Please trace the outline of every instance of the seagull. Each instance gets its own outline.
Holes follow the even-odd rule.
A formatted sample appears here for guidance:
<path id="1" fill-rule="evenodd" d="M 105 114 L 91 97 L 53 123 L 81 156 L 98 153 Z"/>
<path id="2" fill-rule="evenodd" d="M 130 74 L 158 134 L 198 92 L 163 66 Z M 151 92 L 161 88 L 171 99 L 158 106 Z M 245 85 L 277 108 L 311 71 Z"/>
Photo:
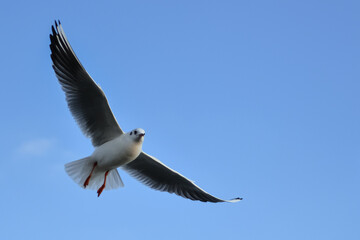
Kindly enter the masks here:
<path id="1" fill-rule="evenodd" d="M 205 202 L 239 202 L 242 198 L 226 200 L 220 199 L 209 194 L 196 185 L 192 181 L 165 165 L 157 159 L 142 151 L 142 146 L 145 134 L 143 129 L 137 128 L 129 132 L 123 132 L 113 114 L 103 91 L 90 76 L 80 62 L 69 43 L 62 28 L 60 21 L 55 21 L 55 25 L 52 25 L 52 34 L 50 34 L 50 44 L 52 64 L 56 76 L 65 94 L 66 100 L 73 117 L 81 129 L 84 135 L 90 138 L 95 149 L 91 156 L 65 164 L 65 171 L 73 181 L 83 188 L 97 190 L 98 198 L 104 190 L 116 189 L 125 186 L 118 172 L 119 167 L 141 182 L 153 189 L 174 193 L 185 198 Z"/>

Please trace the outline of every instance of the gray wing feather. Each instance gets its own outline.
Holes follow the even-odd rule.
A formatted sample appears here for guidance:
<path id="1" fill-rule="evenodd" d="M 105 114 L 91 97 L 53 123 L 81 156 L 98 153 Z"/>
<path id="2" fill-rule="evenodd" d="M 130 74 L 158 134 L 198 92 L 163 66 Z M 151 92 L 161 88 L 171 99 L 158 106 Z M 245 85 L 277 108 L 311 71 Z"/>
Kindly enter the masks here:
<path id="1" fill-rule="evenodd" d="M 122 167 L 125 170 L 132 176 L 146 185 L 154 189 L 161 191 L 165 191 L 170 193 L 174 193 L 185 198 L 193 200 L 198 200 L 204 202 L 236 202 L 243 199 L 237 198 L 230 200 L 223 200 L 215 197 L 206 192 L 196 185 L 195 186 L 194 182 L 188 179 L 179 173 L 171 169 L 155 158 L 143 152 L 138 156 L 138 158 Z"/>
<path id="2" fill-rule="evenodd" d="M 53 68 L 65 94 L 68 106 L 74 118 L 83 132 L 88 137 L 90 137 L 94 146 L 98 146 L 122 134 L 123 133 L 112 113 L 105 95 L 101 88 L 97 85 L 86 71 L 78 59 L 71 47 L 60 24 L 55 23 L 55 27 L 52 25 L 52 34 L 50 34 L 50 38 L 51 42 L 50 46 L 51 52 L 51 58 L 53 62 Z"/>

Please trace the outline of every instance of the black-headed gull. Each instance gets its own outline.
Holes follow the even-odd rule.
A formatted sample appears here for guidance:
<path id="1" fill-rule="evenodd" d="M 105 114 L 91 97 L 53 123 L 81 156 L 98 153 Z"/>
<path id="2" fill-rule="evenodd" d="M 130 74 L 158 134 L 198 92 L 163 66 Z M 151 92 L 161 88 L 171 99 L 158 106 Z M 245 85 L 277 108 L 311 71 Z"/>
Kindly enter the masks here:
<path id="1" fill-rule="evenodd" d="M 138 128 L 126 133 L 120 128 L 108 104 L 105 94 L 90 76 L 77 58 L 67 39 L 59 21 L 52 28 L 50 39 L 51 58 L 53 62 L 53 68 L 65 94 L 69 109 L 84 134 L 91 139 L 95 150 L 91 156 L 65 164 L 65 169 L 68 175 L 83 188 L 97 189 L 98 197 L 105 190 L 113 189 L 125 186 L 124 185 L 116 168 L 120 167 L 151 188 L 176 194 L 185 198 L 207 202 L 237 202 L 243 198 L 236 198 L 229 200 L 222 200 L 211 195 L 200 188 L 192 181 L 171 169 L 155 158 L 143 152 L 142 148 L 145 132 L 142 128 Z"/>

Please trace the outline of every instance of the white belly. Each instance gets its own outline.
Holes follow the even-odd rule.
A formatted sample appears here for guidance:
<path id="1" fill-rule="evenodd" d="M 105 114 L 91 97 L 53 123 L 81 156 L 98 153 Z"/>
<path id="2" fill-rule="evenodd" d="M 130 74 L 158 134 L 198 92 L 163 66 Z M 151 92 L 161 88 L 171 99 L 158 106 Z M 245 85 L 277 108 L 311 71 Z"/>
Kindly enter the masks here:
<path id="1" fill-rule="evenodd" d="M 137 143 L 130 139 L 124 134 L 96 148 L 92 155 L 92 158 L 97 161 L 97 166 L 101 169 L 108 170 L 113 169 L 130 162 L 137 158 L 141 152 L 142 144 Z"/>

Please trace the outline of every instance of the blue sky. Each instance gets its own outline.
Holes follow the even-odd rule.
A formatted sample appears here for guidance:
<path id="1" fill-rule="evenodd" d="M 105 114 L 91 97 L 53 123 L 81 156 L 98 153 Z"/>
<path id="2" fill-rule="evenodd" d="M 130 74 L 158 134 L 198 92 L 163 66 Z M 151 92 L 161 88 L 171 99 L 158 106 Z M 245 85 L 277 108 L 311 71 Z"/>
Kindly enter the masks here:
<path id="1" fill-rule="evenodd" d="M 102 3 L 86 1 L 13 1 L 2 4 L 0 11 L 2 86 L 0 90 L 1 124 L 0 196 L 0 239 L 212 239 L 360 239 L 360 113 L 359 108 L 360 68 L 360 5 L 358 1 L 110 1 Z M 63 94 L 51 67 L 49 43 L 50 28 L 54 19 L 60 19 L 68 38 L 80 60 L 92 77 L 100 84 L 121 127 L 126 131 L 140 126 L 147 132 L 143 149 L 191 179 L 207 191 L 221 198 L 243 197 L 244 201 L 234 204 L 214 204 L 195 202 L 148 188 L 120 170 L 126 188 L 105 192 L 98 199 L 95 191 L 82 190 L 64 173 L 63 164 L 92 154 L 93 149 L 89 140 L 84 137 L 68 111 Z"/>

